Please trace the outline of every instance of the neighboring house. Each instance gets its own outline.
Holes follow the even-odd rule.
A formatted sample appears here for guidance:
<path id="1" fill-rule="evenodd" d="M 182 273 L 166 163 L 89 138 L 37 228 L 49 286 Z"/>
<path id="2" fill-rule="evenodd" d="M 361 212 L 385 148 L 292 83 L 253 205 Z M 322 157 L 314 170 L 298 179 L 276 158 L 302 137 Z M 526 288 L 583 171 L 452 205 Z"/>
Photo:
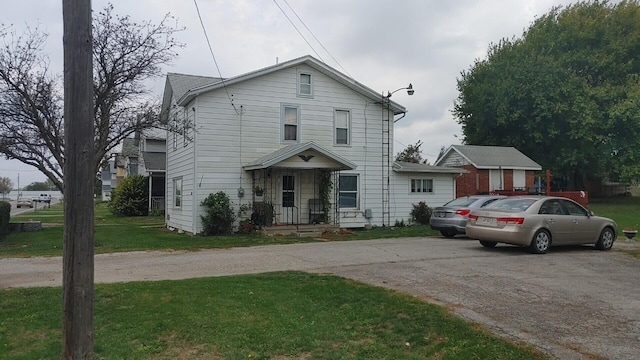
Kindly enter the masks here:
<path id="1" fill-rule="evenodd" d="M 165 206 L 166 182 L 165 174 L 166 166 L 166 129 L 147 129 L 135 134 L 133 138 L 123 139 L 122 152 L 114 155 L 108 162 L 109 166 L 102 170 L 102 199 L 107 201 L 111 198 L 111 193 L 126 176 L 141 175 L 149 177 L 149 210 L 164 210 Z"/>
<path id="2" fill-rule="evenodd" d="M 496 190 L 515 191 L 533 191 L 535 172 L 543 169 L 540 165 L 513 147 L 462 145 L 451 145 L 441 157 L 434 164 L 438 166 L 459 167 L 468 171 L 456 180 L 456 197 L 489 193 Z"/>
<path id="3" fill-rule="evenodd" d="M 229 195 L 237 214 L 241 208 L 258 209 L 272 207 L 273 216 L 265 224 L 308 224 L 318 221 L 318 210 L 323 211 L 329 223 L 343 227 L 385 226 L 394 225 L 396 220 L 408 221 L 412 205 L 425 200 L 429 206 L 438 206 L 454 197 L 455 177 L 465 171 L 460 169 L 392 162 L 394 116 L 406 113 L 406 109 L 392 100 L 350 78 L 310 56 L 306 56 L 225 80 L 191 75 L 168 73 L 164 92 L 161 116 L 175 130 L 167 135 L 167 200 L 166 219 L 168 228 L 191 233 L 201 233 L 204 209 L 200 204 L 210 194 L 222 191 Z M 328 193 L 329 209 L 319 209 L 323 192 Z M 248 219 L 252 214 L 243 214 Z"/>
<path id="4" fill-rule="evenodd" d="M 109 201 L 113 191 L 127 175 L 126 158 L 120 153 L 112 155 L 109 159 L 106 166 L 102 170 L 101 174 L 102 186 L 102 192 L 101 196 L 103 201 Z"/>

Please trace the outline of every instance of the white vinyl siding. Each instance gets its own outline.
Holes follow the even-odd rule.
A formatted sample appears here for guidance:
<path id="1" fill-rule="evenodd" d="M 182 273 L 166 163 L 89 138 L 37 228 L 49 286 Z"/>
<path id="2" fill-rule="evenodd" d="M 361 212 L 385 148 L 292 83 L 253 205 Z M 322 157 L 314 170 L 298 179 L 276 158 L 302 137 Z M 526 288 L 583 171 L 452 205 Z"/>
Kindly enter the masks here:
<path id="1" fill-rule="evenodd" d="M 350 145 L 351 141 L 351 130 L 350 132 L 351 124 L 351 120 L 350 111 L 346 110 L 341 110 L 337 109 L 335 112 L 335 145 Z"/>
<path id="2" fill-rule="evenodd" d="M 410 192 L 413 193 L 433 193 L 434 189 L 433 188 L 433 179 L 411 179 L 410 182 Z"/>

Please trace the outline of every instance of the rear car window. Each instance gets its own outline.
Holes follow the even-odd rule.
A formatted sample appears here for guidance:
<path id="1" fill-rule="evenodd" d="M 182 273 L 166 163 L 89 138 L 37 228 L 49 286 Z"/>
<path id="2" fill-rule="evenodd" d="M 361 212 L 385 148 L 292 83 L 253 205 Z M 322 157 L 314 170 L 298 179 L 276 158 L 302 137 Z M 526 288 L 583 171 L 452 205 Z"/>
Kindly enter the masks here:
<path id="1" fill-rule="evenodd" d="M 486 208 L 498 209 L 505 211 L 524 211 L 528 209 L 537 199 L 501 199 L 503 200 L 496 201 L 486 206 Z"/>
<path id="2" fill-rule="evenodd" d="M 470 197 L 461 197 L 463 198 L 458 198 L 451 201 L 445 204 L 444 206 L 455 206 L 466 207 L 478 200 L 478 198 Z"/>

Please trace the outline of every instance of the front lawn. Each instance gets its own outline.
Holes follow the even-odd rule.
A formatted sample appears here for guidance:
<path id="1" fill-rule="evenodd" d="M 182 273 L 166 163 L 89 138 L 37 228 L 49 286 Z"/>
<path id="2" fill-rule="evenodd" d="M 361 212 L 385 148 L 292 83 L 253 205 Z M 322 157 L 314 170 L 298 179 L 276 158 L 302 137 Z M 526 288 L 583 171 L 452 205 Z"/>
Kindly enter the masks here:
<path id="1" fill-rule="evenodd" d="M 291 236 L 277 236 L 243 235 L 239 234 L 227 236 L 196 236 L 169 231 L 164 225 L 164 218 L 160 216 L 134 217 L 120 217 L 112 215 L 108 210 L 105 203 L 97 203 L 95 209 L 95 253 L 158 250 L 192 250 L 218 248 L 325 241 L 356 240 L 401 237 L 431 236 L 438 234 L 426 226 L 412 226 L 392 228 L 374 228 L 370 230 L 351 231 L 340 234 L 324 236 L 320 239 Z M 5 239 L 0 242 L 0 257 L 61 256 L 63 241 L 63 209 L 61 204 L 57 204 L 52 207 L 22 214 L 11 218 L 11 222 L 28 221 L 41 221 L 45 227 L 39 232 L 12 233 Z"/>
<path id="2" fill-rule="evenodd" d="M 421 301 L 411 296 L 333 276 L 307 274 L 298 272 L 282 272 L 265 274 L 188 280 L 96 285 L 95 316 L 95 352 L 98 359 L 545 359 L 543 355 L 526 345 L 512 343 L 496 338 L 480 327 L 466 322 L 450 314 L 445 308 Z M 61 352 L 61 332 L 62 292 L 60 287 L 0 290 L 0 359 L 59 359 Z"/>

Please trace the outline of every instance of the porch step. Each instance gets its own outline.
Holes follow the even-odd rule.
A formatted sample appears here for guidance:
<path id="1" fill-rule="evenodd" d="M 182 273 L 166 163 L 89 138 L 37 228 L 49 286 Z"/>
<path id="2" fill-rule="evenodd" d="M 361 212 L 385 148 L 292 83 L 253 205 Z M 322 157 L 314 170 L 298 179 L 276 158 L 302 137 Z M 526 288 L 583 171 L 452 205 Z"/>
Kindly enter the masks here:
<path id="1" fill-rule="evenodd" d="M 340 228 L 336 225 L 319 224 L 315 225 L 311 224 L 305 224 L 301 225 L 276 225 L 269 227 L 265 227 L 261 230 L 261 234 L 268 236 L 288 236 L 311 237 L 318 237 L 322 236 L 323 232 L 338 232 Z"/>

